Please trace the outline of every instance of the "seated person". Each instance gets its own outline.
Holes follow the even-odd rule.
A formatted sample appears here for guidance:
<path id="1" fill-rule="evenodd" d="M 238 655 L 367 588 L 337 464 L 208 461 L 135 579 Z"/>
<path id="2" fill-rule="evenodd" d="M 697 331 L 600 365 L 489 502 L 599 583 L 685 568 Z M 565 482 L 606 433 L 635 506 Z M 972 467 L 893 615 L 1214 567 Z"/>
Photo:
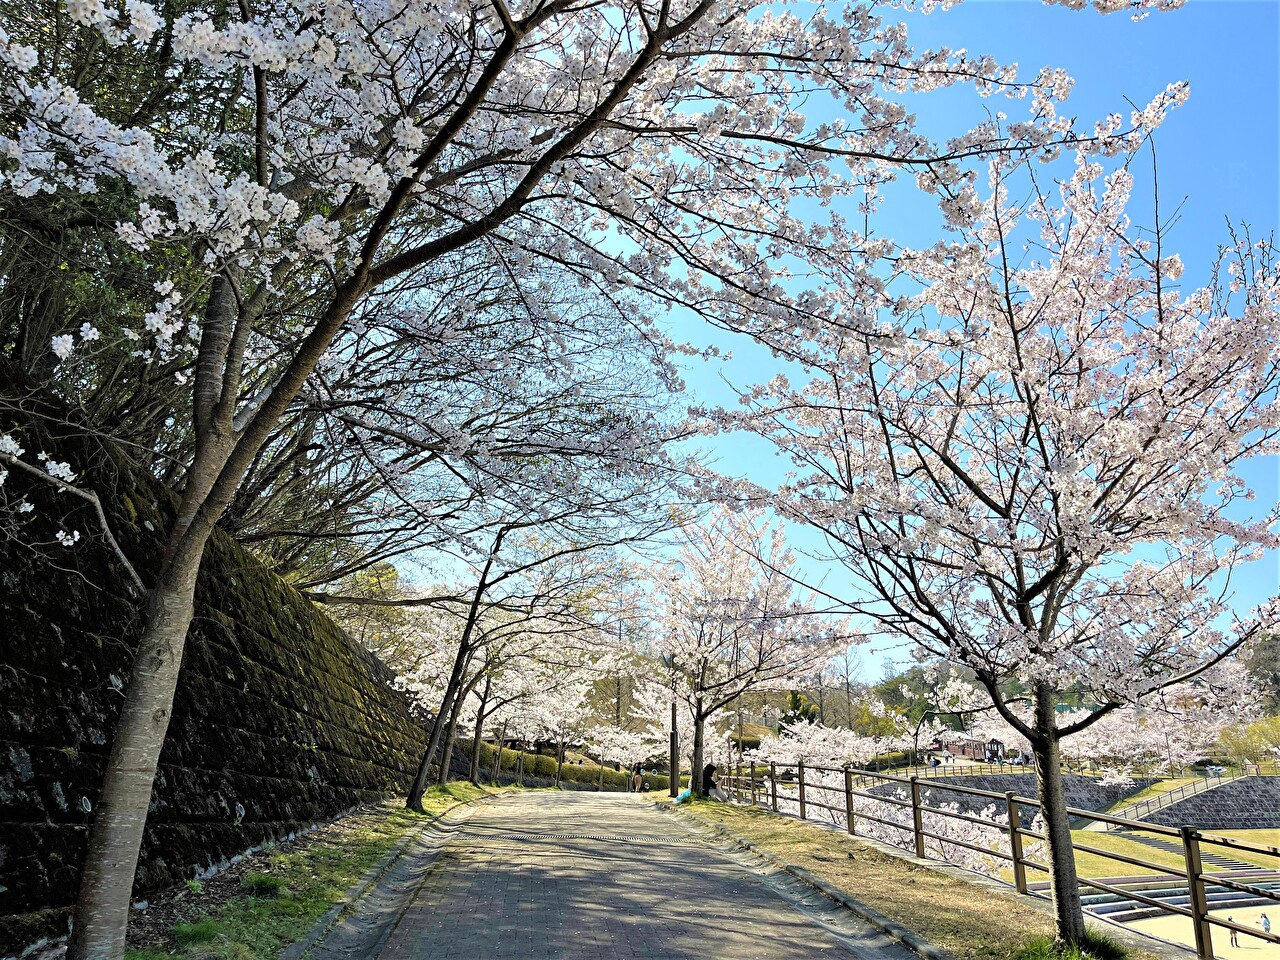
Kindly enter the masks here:
<path id="1" fill-rule="evenodd" d="M 702 789 L 704 794 L 714 799 L 725 803 L 728 799 L 727 794 L 719 788 L 714 778 L 717 767 L 713 764 L 707 764 L 703 770 L 702 781 Z"/>

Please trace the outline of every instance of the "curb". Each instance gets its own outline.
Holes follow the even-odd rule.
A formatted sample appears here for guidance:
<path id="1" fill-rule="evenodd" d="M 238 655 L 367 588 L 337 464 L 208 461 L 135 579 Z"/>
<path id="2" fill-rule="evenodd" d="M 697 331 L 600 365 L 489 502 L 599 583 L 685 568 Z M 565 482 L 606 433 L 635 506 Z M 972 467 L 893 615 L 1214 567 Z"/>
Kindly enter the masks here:
<path id="1" fill-rule="evenodd" d="M 691 811 L 682 811 L 680 815 L 687 816 L 719 835 L 744 848 L 818 891 L 830 899 L 838 903 L 885 935 L 901 943 L 924 960 L 954 960 L 953 955 L 923 939 L 920 935 L 854 898 L 844 891 L 815 876 L 804 868 L 788 863 L 776 855 L 720 825 L 704 819 Z M 654 804 L 660 810 L 670 810 L 669 806 Z"/>
<path id="2" fill-rule="evenodd" d="M 404 853 L 408 846 L 422 836 L 426 831 L 435 829 L 446 816 L 459 808 L 488 801 L 497 794 L 490 794 L 468 800 L 459 801 L 434 814 L 429 815 L 430 819 L 408 832 L 376 863 L 354 884 L 340 898 L 313 926 L 304 938 L 284 948 L 278 956 L 278 960 L 300 960 L 329 934 L 342 916 L 352 908 L 372 890 Z"/>

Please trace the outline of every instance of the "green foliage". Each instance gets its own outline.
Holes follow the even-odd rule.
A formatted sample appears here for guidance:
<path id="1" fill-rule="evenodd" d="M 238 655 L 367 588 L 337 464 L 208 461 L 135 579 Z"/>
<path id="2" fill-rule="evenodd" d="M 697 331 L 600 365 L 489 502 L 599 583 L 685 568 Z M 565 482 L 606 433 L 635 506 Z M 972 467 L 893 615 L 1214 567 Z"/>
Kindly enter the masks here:
<path id="1" fill-rule="evenodd" d="M 820 714 L 817 705 L 812 703 L 807 695 L 797 690 L 788 691 L 787 706 L 778 723 L 779 732 L 790 726 L 800 723 L 816 723 Z"/>
<path id="2" fill-rule="evenodd" d="M 173 936 L 179 947 L 186 948 L 199 944 L 211 942 L 218 936 L 220 929 L 218 922 L 212 918 L 206 917 L 194 922 L 176 924 L 173 929 Z"/>
<path id="3" fill-rule="evenodd" d="M 1237 764 L 1247 761 L 1257 762 L 1272 758 L 1274 748 L 1280 747 L 1280 716 L 1271 716 L 1259 719 L 1247 725 L 1228 728 L 1221 733 L 1218 744 L 1222 752 Z"/>
<path id="4" fill-rule="evenodd" d="M 561 771 L 561 780 L 585 784 L 599 784 L 601 779 L 600 765 L 590 760 L 581 765 L 566 760 Z M 554 756 L 525 753 L 524 773 L 526 777 L 555 778 L 556 760 Z M 624 770 L 616 770 L 606 764 L 603 773 L 603 781 L 606 788 L 625 789 L 629 774 Z M 482 778 L 488 777 L 492 770 L 495 748 L 490 744 L 482 743 L 480 747 L 480 765 Z M 501 770 L 511 773 L 517 769 L 520 752 L 503 747 Z"/>
<path id="5" fill-rule="evenodd" d="M 285 884 L 281 878 L 270 874 L 251 872 L 245 874 L 241 879 L 241 887 L 252 896 L 264 898 L 271 898 L 280 896 L 285 891 Z"/>
<path id="6" fill-rule="evenodd" d="M 203 883 L 197 879 L 191 878 L 186 881 L 185 885 L 188 891 L 193 894 L 198 895 L 202 893 L 204 889 Z"/>
<path id="7" fill-rule="evenodd" d="M 1015 960 L 1125 960 L 1129 952 L 1120 944 L 1108 936 L 1092 931 L 1087 931 L 1084 941 L 1079 944 L 1068 944 L 1045 937 L 1038 937 L 1028 942 L 1026 946 L 1016 954 Z"/>
<path id="8" fill-rule="evenodd" d="M 861 767 L 870 771 L 891 770 L 909 765 L 911 761 L 911 755 L 909 751 L 892 751 L 875 756 Z"/>
<path id="9" fill-rule="evenodd" d="M 526 757 L 525 764 L 525 773 L 546 778 L 554 778 L 556 770 L 556 762 L 555 758 L 539 754 L 531 754 Z"/>

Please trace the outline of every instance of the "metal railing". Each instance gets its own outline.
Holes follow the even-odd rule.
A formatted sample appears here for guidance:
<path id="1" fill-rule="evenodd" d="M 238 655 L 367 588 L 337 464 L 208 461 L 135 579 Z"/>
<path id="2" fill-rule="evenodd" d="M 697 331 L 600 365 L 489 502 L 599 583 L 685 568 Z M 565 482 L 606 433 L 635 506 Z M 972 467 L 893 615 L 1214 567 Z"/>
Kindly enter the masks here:
<path id="1" fill-rule="evenodd" d="M 1123 819 L 1140 820 L 1151 813 L 1229 782 L 1242 778 L 1246 774 L 1236 774 L 1229 776 L 1217 775 L 1200 779 L 1172 790 L 1160 793 L 1145 800 L 1123 805 L 1114 809 L 1112 815 Z M 1118 829 L 1108 823 L 1106 830 Z"/>
<path id="2" fill-rule="evenodd" d="M 917 776 L 923 778 L 990 775 L 1012 775 L 1017 774 L 1034 775 L 1034 768 L 1031 764 L 995 763 L 985 763 L 943 763 L 936 766 L 922 765 L 899 768 L 889 771 L 898 776 Z"/>
<path id="3" fill-rule="evenodd" d="M 825 820 L 855 836 L 860 820 L 899 830 L 906 845 L 921 859 L 936 859 L 950 844 L 1008 864 L 1017 893 L 1031 896 L 1027 869 L 1050 873 L 1050 866 L 1031 858 L 1025 849 L 1026 840 L 1047 841 L 1046 834 L 1024 826 L 1024 811 L 1038 810 L 1041 805 L 1036 799 L 953 784 L 928 783 L 926 789 L 988 800 L 1008 818 L 1005 823 L 926 803 L 919 775 L 904 776 L 854 768 L 775 764 L 738 766 L 721 783 L 733 798 L 808 821 L 814 808 L 823 812 Z M 1280 909 L 1280 891 L 1248 882 L 1257 877 L 1205 872 L 1203 856 L 1218 849 L 1272 859 L 1280 869 L 1280 848 L 1203 832 L 1191 827 L 1173 828 L 1067 806 L 1068 816 L 1087 818 L 1162 838 L 1182 852 L 1182 868 L 1072 840 L 1072 849 L 1186 882 L 1186 904 L 1161 900 L 1125 886 L 1116 878 L 1078 878 L 1078 885 L 1191 920 L 1198 958 L 1213 960 L 1213 928 L 1226 928 L 1271 944 L 1280 944 L 1280 935 L 1211 915 L 1215 908 L 1207 891 L 1210 886 L 1275 903 Z M 936 816 L 980 826 L 998 837 L 997 846 L 986 846 L 927 827 L 926 818 Z M 895 793 L 872 794 L 868 785 L 896 785 Z M 855 803 L 855 799 L 875 801 L 874 812 Z M 900 821 L 888 815 L 894 809 L 902 811 Z"/>

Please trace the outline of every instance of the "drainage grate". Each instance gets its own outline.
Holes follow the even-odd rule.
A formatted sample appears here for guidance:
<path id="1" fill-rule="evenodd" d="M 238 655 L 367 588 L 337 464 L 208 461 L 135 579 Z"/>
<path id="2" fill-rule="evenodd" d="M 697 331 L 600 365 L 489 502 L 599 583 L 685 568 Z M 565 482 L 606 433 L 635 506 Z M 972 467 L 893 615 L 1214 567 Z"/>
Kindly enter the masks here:
<path id="1" fill-rule="evenodd" d="M 650 836 L 642 835 L 600 835 L 533 833 L 499 835 L 482 839 L 513 842 L 522 842 L 542 840 L 581 840 L 630 843 L 661 844 L 695 844 L 705 842 L 698 838 L 690 837 Z"/>

